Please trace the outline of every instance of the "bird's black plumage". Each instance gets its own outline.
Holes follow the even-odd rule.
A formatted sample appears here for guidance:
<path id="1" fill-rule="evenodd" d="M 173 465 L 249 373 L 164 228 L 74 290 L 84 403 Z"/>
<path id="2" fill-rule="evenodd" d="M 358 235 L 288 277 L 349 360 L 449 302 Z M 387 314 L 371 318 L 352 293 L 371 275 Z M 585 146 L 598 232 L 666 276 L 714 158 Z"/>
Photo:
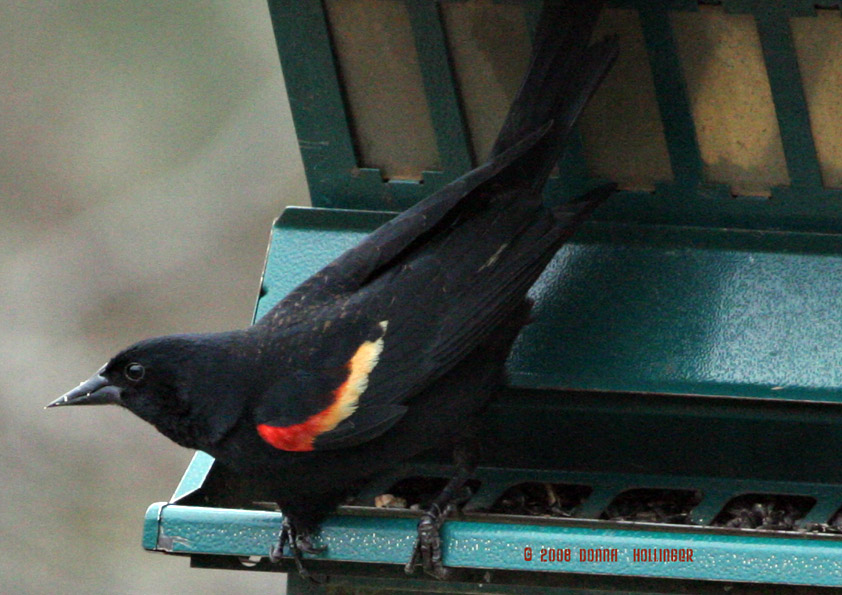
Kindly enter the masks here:
<path id="1" fill-rule="evenodd" d="M 163 337 L 140 342 L 119 353 L 89 381 L 54 404 L 118 403 L 152 424 L 178 444 L 207 451 L 226 472 L 248 477 L 256 491 L 275 499 L 294 529 L 302 535 L 313 530 L 359 482 L 427 449 L 454 442 L 467 421 L 477 415 L 502 384 L 505 358 L 528 314 L 527 291 L 561 245 L 612 189 L 605 186 L 553 210 L 542 205 L 541 191 L 587 101 L 608 70 L 618 51 L 614 38 L 588 46 L 600 3 L 578 0 L 565 3 L 547 0 L 538 27 L 530 66 L 487 162 L 393 219 L 299 286 L 250 328 L 225 333 Z"/>

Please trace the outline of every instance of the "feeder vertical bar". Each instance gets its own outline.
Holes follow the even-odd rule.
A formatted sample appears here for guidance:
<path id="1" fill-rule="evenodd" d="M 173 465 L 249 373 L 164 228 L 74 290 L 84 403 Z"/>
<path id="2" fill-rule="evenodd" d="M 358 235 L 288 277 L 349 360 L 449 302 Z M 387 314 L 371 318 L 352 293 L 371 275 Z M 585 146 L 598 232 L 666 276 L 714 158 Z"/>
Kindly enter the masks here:
<path id="1" fill-rule="evenodd" d="M 319 207 L 333 207 L 335 199 L 340 199 L 348 183 L 349 173 L 358 166 L 352 142 L 352 136 L 332 48 L 324 6 L 321 2 L 302 2 L 295 0 L 269 0 L 269 8 L 299 144 L 313 205 Z"/>
<path id="2" fill-rule="evenodd" d="M 656 0 L 640 0 L 632 3 L 638 8 L 644 37 L 646 44 L 669 155 L 676 185 L 687 188 L 694 188 L 702 182 L 702 161 L 687 93 L 686 85 L 670 23 L 666 3 Z"/>
<path id="3" fill-rule="evenodd" d="M 809 116 L 789 21 L 789 13 L 782 0 L 754 0 L 751 4 L 758 29 L 781 136 L 782 143 L 792 187 L 818 189 L 822 187 L 821 173 L 812 136 Z"/>
<path id="4" fill-rule="evenodd" d="M 454 71 L 449 57 L 447 42 L 438 4 L 422 0 L 407 0 L 406 4 L 416 45 L 420 68 L 426 96 L 435 133 L 442 169 L 443 183 L 449 182 L 472 168 L 472 157 L 466 122 L 460 105 Z M 433 172 L 425 172 L 425 179 Z"/>

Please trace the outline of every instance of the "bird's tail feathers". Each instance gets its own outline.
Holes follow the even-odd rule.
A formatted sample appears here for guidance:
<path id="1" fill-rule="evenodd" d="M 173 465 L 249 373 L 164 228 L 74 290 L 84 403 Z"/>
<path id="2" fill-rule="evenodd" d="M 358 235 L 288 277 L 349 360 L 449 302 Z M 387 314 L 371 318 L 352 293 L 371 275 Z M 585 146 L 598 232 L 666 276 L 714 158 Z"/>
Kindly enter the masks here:
<path id="1" fill-rule="evenodd" d="M 603 3 L 591 0 L 546 0 L 539 21 L 530 66 L 505 120 L 491 153 L 491 159 L 505 151 L 524 136 L 552 122 L 552 129 L 518 164 L 516 175 L 522 179 L 532 180 L 535 189 L 540 191 L 558 160 L 583 109 L 610 69 L 618 54 L 617 37 L 611 37 L 590 46 L 588 45 Z"/>

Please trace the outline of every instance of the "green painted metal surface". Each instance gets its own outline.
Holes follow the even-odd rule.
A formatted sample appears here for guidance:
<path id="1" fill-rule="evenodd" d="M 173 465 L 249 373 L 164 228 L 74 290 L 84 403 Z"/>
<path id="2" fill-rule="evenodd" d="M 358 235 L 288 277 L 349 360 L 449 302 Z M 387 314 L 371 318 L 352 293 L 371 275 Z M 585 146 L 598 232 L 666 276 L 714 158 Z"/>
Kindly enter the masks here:
<path id="1" fill-rule="evenodd" d="M 842 542 L 819 538 L 808 539 L 798 536 L 729 535 L 702 531 L 680 533 L 641 528 L 577 526 L 575 522 L 556 526 L 519 525 L 457 521 L 446 523 L 444 560 L 447 565 L 456 568 L 485 568 L 547 572 L 555 571 L 632 576 L 735 581 L 830 586 L 842 586 Z M 275 537 L 280 518 L 279 513 L 203 508 L 160 504 L 150 507 L 149 518 L 160 523 L 157 550 L 184 554 L 218 554 L 242 557 L 265 556 L 266 546 Z M 408 559 L 414 540 L 415 518 L 380 519 L 375 523 L 369 518 L 337 514 L 324 524 L 318 543 L 328 546 L 327 552 L 314 556 L 332 560 L 401 565 Z M 653 549 L 692 550 L 692 562 L 653 562 L 644 556 Z M 552 562 L 542 550 L 570 550 L 570 561 Z M 597 551 L 612 553 L 609 561 L 586 560 Z"/>
<path id="2" fill-rule="evenodd" d="M 197 451 L 171 498 L 171 501 L 177 501 L 190 495 L 201 487 L 214 461 L 213 457 L 201 451 Z"/>
<path id="3" fill-rule="evenodd" d="M 445 529 L 445 563 L 454 568 L 555 572 L 699 580 L 842 586 L 842 541 L 836 536 L 799 533 L 736 531 L 697 526 L 662 525 L 592 521 L 616 492 L 642 485 L 670 488 L 702 487 L 705 495 L 693 520 L 699 524 L 709 523 L 715 513 L 734 495 L 745 492 L 796 493 L 816 497 L 822 520 L 831 512 L 825 504 L 842 502 L 842 487 L 816 484 L 700 478 L 613 473 L 588 473 L 482 468 L 478 472 L 482 485 L 472 505 L 484 507 L 483 492 L 495 493 L 522 480 L 583 484 L 594 487 L 594 492 L 574 519 L 535 519 L 477 514 L 469 510 L 461 519 L 448 522 Z M 146 514 L 144 548 L 182 555 L 211 555 L 202 561 L 203 567 L 242 565 L 259 570 L 278 570 L 265 562 L 266 551 L 275 538 L 282 516 L 276 512 L 214 508 L 182 504 L 177 500 L 152 505 Z M 402 566 L 413 544 L 417 514 L 345 507 L 325 524 L 318 543 L 329 546 L 325 553 L 309 557 L 321 561 Z M 652 562 L 635 556 L 635 551 L 660 548 L 693 549 L 693 562 Z M 208 458 L 201 454 L 193 464 L 180 491 L 188 495 L 200 491 L 209 471 Z M 616 549 L 616 560 L 597 562 L 580 559 L 580 551 Z M 446 465 L 416 464 L 411 472 L 433 477 L 447 474 Z M 570 549 L 570 562 L 550 561 L 546 551 Z M 802 527 L 820 517 L 809 515 L 802 520 Z M 396 472 L 395 477 L 411 473 L 408 468 Z M 526 547 L 532 548 L 532 560 L 526 559 Z M 369 495 L 378 493 L 377 485 L 369 487 Z M 239 560 L 222 564 L 223 557 Z"/>
<path id="4" fill-rule="evenodd" d="M 665 227 L 599 223 L 591 226 L 559 254 L 531 292 L 538 300 L 534 323 L 526 329 L 515 348 L 510 362 L 515 386 L 751 397 L 770 399 L 824 400 L 838 402 L 842 396 L 842 295 L 839 290 L 842 279 L 842 237 L 792 233 L 760 234 L 736 230 Z"/>

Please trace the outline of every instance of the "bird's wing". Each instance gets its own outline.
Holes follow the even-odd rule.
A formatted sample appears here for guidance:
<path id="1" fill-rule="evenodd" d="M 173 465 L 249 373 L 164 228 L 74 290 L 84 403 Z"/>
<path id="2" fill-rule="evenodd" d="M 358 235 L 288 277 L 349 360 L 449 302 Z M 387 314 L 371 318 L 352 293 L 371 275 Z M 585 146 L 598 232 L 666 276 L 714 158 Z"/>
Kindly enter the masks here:
<path id="1" fill-rule="evenodd" d="M 310 311 L 314 307 L 320 307 L 338 297 L 356 290 L 402 255 L 406 251 L 423 240 L 426 235 L 435 231 L 442 222 L 451 218 L 464 206 L 465 199 L 484 183 L 494 179 L 497 175 L 538 143 L 552 127 L 550 122 L 525 135 L 508 149 L 495 156 L 483 165 L 469 172 L 400 214 L 370 234 L 356 246 L 348 250 L 292 291 L 266 314 L 257 324 L 264 325 L 274 325 L 299 318 L 296 314 Z"/>
<path id="2" fill-rule="evenodd" d="M 388 321 L 373 321 L 358 308 L 348 311 L 330 308 L 331 316 L 313 319 L 309 333 L 300 333 L 301 341 L 287 337 L 286 351 L 290 353 L 287 373 L 259 396 L 254 415 L 257 432 L 270 445 L 285 451 L 305 451 L 346 447 L 364 442 L 381 434 L 399 420 L 407 410 L 404 405 L 389 403 L 364 405 L 363 395 L 367 390 L 370 374 L 377 365 L 387 337 Z M 312 341 L 313 333 L 319 337 L 318 341 Z"/>
<path id="3" fill-rule="evenodd" d="M 529 208 L 529 201 L 504 201 L 508 208 L 471 222 L 476 232 L 459 238 L 446 237 L 413 257 L 407 266 L 390 271 L 362 292 L 322 310 L 283 336 L 284 372 L 260 397 L 254 415 L 258 433 L 266 443 L 285 451 L 303 451 L 348 448 L 377 437 L 397 423 L 406 412 L 411 399 L 459 363 L 468 354 L 491 339 L 522 299 L 561 242 L 612 189 L 602 188 L 576 204 L 567 204 L 564 213 L 545 213 L 516 233 L 510 244 L 492 254 L 495 246 L 478 246 L 477 235 L 487 232 L 507 236 L 504 222 L 517 226 L 517 210 Z"/>

